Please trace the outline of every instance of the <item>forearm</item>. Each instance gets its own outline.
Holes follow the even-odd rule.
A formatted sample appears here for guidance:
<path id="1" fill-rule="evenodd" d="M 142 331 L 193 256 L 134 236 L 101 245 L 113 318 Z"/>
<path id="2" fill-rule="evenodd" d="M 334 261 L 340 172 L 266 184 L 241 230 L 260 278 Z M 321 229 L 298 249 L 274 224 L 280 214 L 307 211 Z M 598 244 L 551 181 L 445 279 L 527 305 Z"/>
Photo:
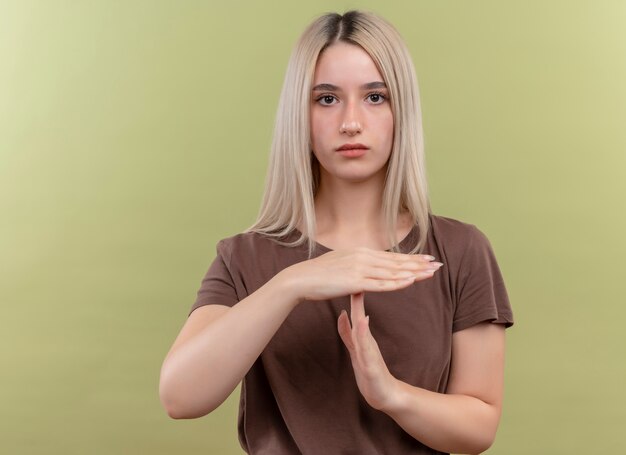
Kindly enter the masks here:
<path id="1" fill-rule="evenodd" d="M 262 287 L 230 308 L 221 316 L 212 322 L 194 337 L 170 354 L 164 363 L 161 372 L 162 389 L 170 404 L 170 414 L 177 418 L 193 418 L 205 415 L 219 406 L 237 386 L 253 364 L 291 311 L 297 304 L 297 300 L 289 291 L 287 282 L 277 275 Z"/>
<path id="2" fill-rule="evenodd" d="M 500 411 L 498 406 L 489 404 L 477 398 L 466 395 L 438 393 L 412 386 L 401 381 L 397 381 L 394 397 L 388 408 L 383 410 L 392 418 L 408 433 L 416 439 L 428 446 L 436 450 L 453 453 L 471 454 L 480 453 L 488 449 L 493 442 L 500 417 Z"/>

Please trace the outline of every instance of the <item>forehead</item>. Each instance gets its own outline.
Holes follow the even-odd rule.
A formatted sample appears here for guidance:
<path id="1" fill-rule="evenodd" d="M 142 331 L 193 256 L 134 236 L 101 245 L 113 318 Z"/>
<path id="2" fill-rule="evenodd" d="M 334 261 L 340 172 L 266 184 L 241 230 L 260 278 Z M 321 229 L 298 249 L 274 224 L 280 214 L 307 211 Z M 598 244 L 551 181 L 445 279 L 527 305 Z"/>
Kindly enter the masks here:
<path id="1" fill-rule="evenodd" d="M 314 84 L 325 83 L 330 83 L 341 87 L 355 85 L 361 85 L 365 83 L 376 81 L 384 81 L 374 62 L 367 52 L 359 46 L 343 42 L 339 42 L 333 44 L 325 49 L 319 57 L 316 65 L 314 77 Z"/>

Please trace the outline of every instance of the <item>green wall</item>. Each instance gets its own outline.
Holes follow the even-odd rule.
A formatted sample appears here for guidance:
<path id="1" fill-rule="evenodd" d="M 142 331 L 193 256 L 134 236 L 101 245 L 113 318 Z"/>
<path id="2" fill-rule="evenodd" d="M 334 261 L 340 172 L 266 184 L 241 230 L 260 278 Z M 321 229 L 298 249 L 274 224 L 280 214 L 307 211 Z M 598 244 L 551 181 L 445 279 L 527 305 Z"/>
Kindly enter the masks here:
<path id="1" fill-rule="evenodd" d="M 361 1 L 275 2 L 121 1 L 0 0 L 0 302 L 2 306 L 0 453 L 97 454 L 240 454 L 236 436 L 237 392 L 215 413 L 197 420 L 178 421 L 168 418 L 157 397 L 160 364 L 184 321 L 219 239 L 239 232 L 253 222 L 260 201 L 276 105 L 290 49 L 305 25 L 318 13 L 355 7 L 377 11 L 394 23 L 406 39 L 415 60 L 422 96 L 429 178 L 434 212 L 476 224 L 491 240 L 506 280 L 517 323 L 508 333 L 505 409 L 492 455 L 625 453 L 626 364 L 621 320 L 626 316 L 624 292 L 626 152 L 626 1 Z"/>

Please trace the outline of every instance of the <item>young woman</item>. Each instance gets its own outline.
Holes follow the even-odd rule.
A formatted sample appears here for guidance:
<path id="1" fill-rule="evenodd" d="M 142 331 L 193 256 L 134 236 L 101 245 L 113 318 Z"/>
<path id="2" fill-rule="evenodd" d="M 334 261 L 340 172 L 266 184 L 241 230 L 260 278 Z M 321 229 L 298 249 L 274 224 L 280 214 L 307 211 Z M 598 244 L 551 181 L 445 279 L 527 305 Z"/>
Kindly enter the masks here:
<path id="1" fill-rule="evenodd" d="M 242 382 L 238 434 L 243 449 L 250 454 L 397 454 L 478 453 L 487 449 L 494 440 L 502 408 L 505 328 L 514 323 L 503 280 L 488 240 L 475 226 L 430 213 L 425 175 L 421 115 L 416 77 L 408 50 L 393 27 L 374 14 L 352 11 L 343 14 L 327 14 L 317 19 L 304 31 L 291 56 L 280 100 L 264 198 L 257 222 L 245 232 L 217 242 L 217 255 L 204 278 L 189 317 L 162 365 L 159 397 L 172 418 L 196 418 L 213 411 Z"/>

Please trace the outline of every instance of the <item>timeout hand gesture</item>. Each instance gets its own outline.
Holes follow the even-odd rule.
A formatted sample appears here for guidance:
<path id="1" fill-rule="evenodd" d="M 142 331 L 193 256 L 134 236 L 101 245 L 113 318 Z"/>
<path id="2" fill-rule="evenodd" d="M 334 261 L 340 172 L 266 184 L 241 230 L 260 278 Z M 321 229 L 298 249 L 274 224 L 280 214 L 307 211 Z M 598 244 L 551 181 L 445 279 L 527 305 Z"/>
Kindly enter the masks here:
<path id="1" fill-rule="evenodd" d="M 369 329 L 369 317 L 364 314 L 364 291 L 378 292 L 391 291 L 407 287 L 415 282 L 430 278 L 443 264 L 434 261 L 434 257 L 427 255 L 412 255 L 374 250 L 363 247 L 331 251 L 316 258 L 295 264 L 285 270 L 299 301 L 306 300 L 321 300 L 351 295 L 351 323 L 347 314 L 344 310 L 338 320 L 338 333 L 349 352 L 357 384 L 361 393 L 370 406 L 379 410 L 383 410 L 393 403 L 397 381 L 390 373 L 385 363 L 378 346 Z"/>

